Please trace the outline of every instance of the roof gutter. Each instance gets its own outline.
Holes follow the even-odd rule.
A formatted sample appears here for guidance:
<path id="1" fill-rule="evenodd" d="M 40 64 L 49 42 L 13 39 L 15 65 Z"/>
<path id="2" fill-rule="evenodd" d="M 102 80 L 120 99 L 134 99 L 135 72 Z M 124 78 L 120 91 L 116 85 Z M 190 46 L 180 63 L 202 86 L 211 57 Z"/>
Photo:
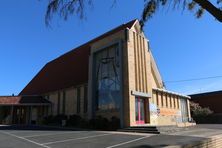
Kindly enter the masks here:
<path id="1" fill-rule="evenodd" d="M 179 96 L 184 98 L 191 99 L 191 97 L 186 95 L 181 94 L 174 92 L 163 89 L 155 88 L 153 88 L 153 90 L 160 91 L 160 92 L 169 93 L 170 94 Z"/>

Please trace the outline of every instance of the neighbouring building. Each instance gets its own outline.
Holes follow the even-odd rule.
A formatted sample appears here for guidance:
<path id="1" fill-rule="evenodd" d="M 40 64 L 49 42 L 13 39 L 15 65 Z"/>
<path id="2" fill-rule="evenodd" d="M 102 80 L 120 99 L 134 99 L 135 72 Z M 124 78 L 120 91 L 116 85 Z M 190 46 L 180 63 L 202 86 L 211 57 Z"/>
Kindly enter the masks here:
<path id="1" fill-rule="evenodd" d="M 141 125 L 189 125 L 190 114 L 189 101 L 190 97 L 169 91 L 164 88 L 163 82 L 149 47 L 149 42 L 142 31 L 138 20 L 133 20 L 116 28 L 57 58 L 46 64 L 42 69 L 28 84 L 21 92 L 18 96 L 40 96 L 48 101 L 46 104 L 38 104 L 42 106 L 35 107 L 39 111 L 44 106 L 48 107 L 40 113 L 42 115 L 34 118 L 31 115 L 27 121 L 38 121 L 43 117 L 49 115 L 55 115 L 64 114 L 68 116 L 75 114 L 88 119 L 98 116 L 109 118 L 114 116 L 119 118 L 121 122 L 121 126 L 125 127 Z"/>
<path id="2" fill-rule="evenodd" d="M 203 107 L 207 107 L 215 113 L 213 114 L 221 114 L 222 116 L 222 109 L 221 105 L 222 101 L 222 91 L 212 91 L 214 92 L 209 92 L 194 94 L 190 95 L 192 101 L 199 104 L 199 105 Z"/>
<path id="3" fill-rule="evenodd" d="M 41 96 L 36 96 L 32 95 L 34 96 L 0 96 L 0 124 L 28 124 L 26 123 L 36 124 L 36 121 L 44 116 L 47 116 L 48 114 L 48 109 L 50 108 L 51 104 L 52 103 L 48 100 L 47 100 Z"/>

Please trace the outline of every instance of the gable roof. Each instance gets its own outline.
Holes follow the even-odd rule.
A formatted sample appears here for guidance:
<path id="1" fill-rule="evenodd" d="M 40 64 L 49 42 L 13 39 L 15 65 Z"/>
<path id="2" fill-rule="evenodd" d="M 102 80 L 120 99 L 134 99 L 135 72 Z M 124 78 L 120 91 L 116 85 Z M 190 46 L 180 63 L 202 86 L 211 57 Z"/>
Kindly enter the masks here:
<path id="1" fill-rule="evenodd" d="M 217 90 L 219 91 L 206 92 L 194 94 L 188 95 L 193 99 L 199 99 L 199 97 L 207 97 L 211 96 L 220 95 L 222 96 L 222 90 Z"/>
<path id="2" fill-rule="evenodd" d="M 88 69 L 90 50 L 90 45 L 95 42 L 100 40 L 108 36 L 127 28 L 131 29 L 138 20 L 133 20 L 123 25 L 122 25 L 88 42 L 83 45 L 72 50 L 46 64 L 40 71 L 28 84 L 20 93 L 19 95 L 38 95 L 53 91 L 59 90 L 70 87 L 86 83 L 88 83 Z"/>

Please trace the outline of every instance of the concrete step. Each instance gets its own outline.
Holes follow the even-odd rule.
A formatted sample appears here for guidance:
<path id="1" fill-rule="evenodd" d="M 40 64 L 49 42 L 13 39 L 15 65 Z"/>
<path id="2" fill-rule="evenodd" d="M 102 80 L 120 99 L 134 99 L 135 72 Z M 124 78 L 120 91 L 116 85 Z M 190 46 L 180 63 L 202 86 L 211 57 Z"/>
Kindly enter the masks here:
<path id="1" fill-rule="evenodd" d="M 133 130 L 131 129 L 122 129 L 117 131 L 124 132 L 130 132 L 141 133 L 145 133 L 156 134 L 160 134 L 160 132 L 158 131 L 152 131 L 144 130 L 140 130 L 136 129 L 138 130 L 134 129 Z"/>
<path id="2" fill-rule="evenodd" d="M 160 134 L 160 133 L 157 128 L 156 126 L 134 126 L 130 127 L 118 130 L 119 131 L 126 132 L 130 132 L 143 133 L 147 133 Z"/>

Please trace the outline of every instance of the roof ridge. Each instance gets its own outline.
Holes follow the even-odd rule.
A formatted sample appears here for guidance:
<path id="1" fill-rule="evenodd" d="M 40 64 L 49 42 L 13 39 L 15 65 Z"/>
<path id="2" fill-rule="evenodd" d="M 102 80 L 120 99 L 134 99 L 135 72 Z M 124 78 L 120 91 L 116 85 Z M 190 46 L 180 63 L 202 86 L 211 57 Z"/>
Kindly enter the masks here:
<path id="1" fill-rule="evenodd" d="M 96 41 L 100 40 L 108 34 L 114 32 L 112 31 L 119 30 L 117 29 L 123 30 L 119 28 L 123 27 L 125 28 L 127 28 L 127 25 L 130 25 L 132 23 L 131 27 L 128 29 L 132 28 L 133 24 L 134 26 L 135 24 L 138 19 L 134 19 L 126 23 L 124 23 L 116 27 L 115 27 L 112 29 L 100 35 L 99 35 L 96 37 L 76 47 L 67 52 L 65 52 L 65 53 L 50 61 L 46 63 L 46 65 L 66 55 L 72 52 L 77 51 L 79 50 L 77 49 L 82 49 L 80 48 L 88 45 Z"/>
<path id="2" fill-rule="evenodd" d="M 123 31 L 128 28 L 131 29 L 137 20 L 138 19 L 135 19 L 125 24 L 120 25 L 117 27 L 95 38 L 94 38 L 87 42 L 69 51 L 45 64 L 43 67 L 32 79 L 23 89 L 19 94 L 20 95 L 33 95 L 33 94 L 37 95 L 42 94 L 53 91 L 60 90 L 64 88 L 67 88 L 72 86 L 81 84 L 89 82 L 88 81 L 88 72 L 90 49 L 90 45 L 107 37 L 115 34 L 119 32 Z M 72 68 L 69 67 L 72 66 Z"/>

